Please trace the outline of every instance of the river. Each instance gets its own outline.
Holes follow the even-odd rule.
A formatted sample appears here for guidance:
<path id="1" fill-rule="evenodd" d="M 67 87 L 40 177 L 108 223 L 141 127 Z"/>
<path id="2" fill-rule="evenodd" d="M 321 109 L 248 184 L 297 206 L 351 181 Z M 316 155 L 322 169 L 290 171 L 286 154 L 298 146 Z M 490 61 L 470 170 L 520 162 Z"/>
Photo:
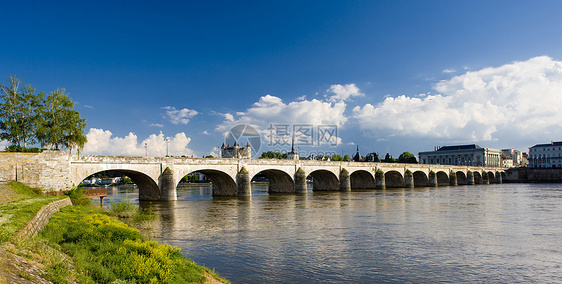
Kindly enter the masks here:
<path id="1" fill-rule="evenodd" d="M 510 283 L 517 282 L 562 283 L 562 184 L 494 184 L 488 185 L 339 192 L 310 192 L 301 195 L 289 194 L 267 194 L 265 185 L 254 185 L 251 198 L 232 198 L 212 197 L 209 187 L 179 187 L 177 202 L 141 202 L 142 207 L 151 206 L 160 219 L 154 229 L 154 240 L 169 243 L 182 249 L 182 253 L 199 264 L 209 267 L 234 283 L 420 283 L 449 282 Z M 112 188 L 107 199 L 126 200 L 138 203 L 138 191 L 132 189 Z"/>

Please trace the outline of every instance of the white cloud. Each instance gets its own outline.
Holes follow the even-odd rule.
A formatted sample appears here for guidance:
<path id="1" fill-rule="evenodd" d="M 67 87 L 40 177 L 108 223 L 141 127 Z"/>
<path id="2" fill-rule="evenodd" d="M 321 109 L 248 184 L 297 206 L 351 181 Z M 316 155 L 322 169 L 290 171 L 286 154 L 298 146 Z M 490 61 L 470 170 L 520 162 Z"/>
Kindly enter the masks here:
<path id="1" fill-rule="evenodd" d="M 236 119 L 227 119 L 216 128 L 220 131 L 225 132 L 237 124 L 246 124 L 253 125 L 263 132 L 268 128 L 270 124 L 285 124 L 292 125 L 296 124 L 323 125 L 335 125 L 340 128 L 348 120 L 344 115 L 346 104 L 343 102 L 334 103 L 315 99 L 299 101 L 294 101 L 287 104 L 283 102 L 281 98 L 269 95 L 261 97 L 259 101 L 255 103 L 240 116 Z"/>
<path id="2" fill-rule="evenodd" d="M 187 137 L 184 132 L 178 133 L 172 137 L 165 137 L 163 133 L 153 134 L 139 143 L 136 135 L 131 132 L 126 137 L 112 137 L 112 133 L 108 130 L 98 129 L 92 127 L 86 135 L 88 142 L 86 143 L 82 153 L 88 155 L 114 155 L 137 156 L 144 156 L 146 152 L 145 145 L 146 143 L 148 151 L 148 156 L 166 156 L 166 139 L 169 139 L 168 148 L 168 154 L 175 156 L 179 156 L 184 155 L 188 156 L 193 155 L 193 151 L 186 146 L 191 142 L 191 138 Z"/>
<path id="3" fill-rule="evenodd" d="M 562 114 L 559 110 L 562 103 L 562 62 L 556 61 L 549 57 L 541 56 L 524 61 L 469 72 L 438 83 L 433 88 L 441 94 L 422 97 L 399 96 L 395 98 L 389 97 L 377 105 L 367 105 L 353 108 L 354 117 L 358 119 L 361 129 L 368 131 L 375 137 L 409 136 L 424 137 L 436 137 L 463 141 L 502 140 L 507 147 L 516 140 L 523 141 L 537 137 L 553 137 L 545 139 L 559 139 L 562 128 Z M 538 138 L 542 141 L 546 138 Z"/>
<path id="4" fill-rule="evenodd" d="M 5 140 L 0 140 L 0 151 L 3 151 L 5 148 L 6 147 L 10 145 L 9 141 Z"/>
<path id="5" fill-rule="evenodd" d="M 234 121 L 234 117 L 233 115 L 229 113 L 224 113 L 226 114 L 222 114 L 227 121 Z"/>
<path id="6" fill-rule="evenodd" d="M 197 115 L 198 113 L 197 111 L 188 109 L 186 108 L 179 110 L 178 111 L 175 107 L 167 106 L 162 108 L 166 110 L 166 116 L 163 117 L 166 118 L 170 120 L 173 124 L 187 124 L 193 116 Z"/>
<path id="7" fill-rule="evenodd" d="M 441 72 L 448 74 L 453 73 L 454 73 L 457 71 L 453 69 L 446 69 Z"/>
<path id="8" fill-rule="evenodd" d="M 353 97 L 357 96 L 360 97 L 365 95 L 359 91 L 361 90 L 354 84 L 348 84 L 344 85 L 336 84 L 337 85 L 333 85 L 326 91 L 334 94 L 329 99 L 330 102 L 344 101 L 350 99 L 348 98 Z"/>
<path id="9" fill-rule="evenodd" d="M 202 133 L 205 135 L 212 135 L 206 130 L 205 129 Z"/>
<path id="10" fill-rule="evenodd" d="M 213 148 L 209 153 L 209 155 L 214 156 L 212 157 L 218 158 L 219 156 L 220 149 L 217 147 L 213 147 Z"/>
<path id="11" fill-rule="evenodd" d="M 154 127 L 158 127 L 161 128 L 165 126 L 163 124 L 153 123 L 148 125 L 149 126 Z"/>

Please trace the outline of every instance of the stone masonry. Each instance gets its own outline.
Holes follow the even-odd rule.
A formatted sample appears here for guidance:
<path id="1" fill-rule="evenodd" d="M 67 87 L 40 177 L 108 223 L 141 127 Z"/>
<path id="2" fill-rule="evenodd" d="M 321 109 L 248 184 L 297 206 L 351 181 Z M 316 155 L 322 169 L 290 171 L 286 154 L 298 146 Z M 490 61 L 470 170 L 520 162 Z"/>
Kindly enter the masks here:
<path id="1" fill-rule="evenodd" d="M 41 187 L 50 190 L 65 190 L 77 185 L 85 178 L 96 173 L 110 170 L 119 172 L 131 178 L 139 186 L 139 200 L 177 200 L 176 186 L 185 175 L 195 172 L 203 174 L 211 180 L 213 187 L 213 195 L 232 196 L 249 194 L 249 184 L 254 176 L 261 174 L 269 180 L 269 192 L 306 193 L 306 179 L 312 180 L 314 191 L 346 191 L 356 189 L 433 186 L 499 183 L 506 177 L 505 168 L 445 165 L 383 163 L 377 162 L 355 162 L 295 160 L 258 159 L 158 157 L 100 156 L 79 156 L 60 151 L 45 151 L 39 154 L 0 153 L 0 181 L 16 180 L 31 186 Z"/>
<path id="2" fill-rule="evenodd" d="M 53 201 L 48 204 L 43 206 L 31 220 L 27 223 L 25 227 L 18 232 L 13 238 L 25 238 L 32 237 L 36 235 L 38 231 L 42 230 L 46 225 L 53 214 L 57 212 L 63 207 L 67 206 L 72 205 L 70 198 L 69 197 L 59 200 Z"/>

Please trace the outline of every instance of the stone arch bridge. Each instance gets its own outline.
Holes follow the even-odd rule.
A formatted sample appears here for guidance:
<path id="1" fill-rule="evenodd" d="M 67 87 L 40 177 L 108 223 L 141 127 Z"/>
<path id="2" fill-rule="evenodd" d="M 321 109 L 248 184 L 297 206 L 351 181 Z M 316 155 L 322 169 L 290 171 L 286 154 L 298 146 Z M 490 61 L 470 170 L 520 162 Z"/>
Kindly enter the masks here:
<path id="1" fill-rule="evenodd" d="M 296 160 L 196 158 L 162 157 L 93 156 L 73 155 L 60 151 L 46 151 L 39 154 L 9 153 L 0 153 L 0 180 L 17 180 L 30 185 L 56 190 L 68 189 L 78 184 L 87 177 L 96 173 L 110 170 L 119 172 L 131 178 L 139 187 L 139 200 L 177 200 L 176 188 L 183 176 L 197 171 L 207 176 L 212 182 L 213 196 L 242 196 L 251 194 L 251 179 L 258 174 L 269 178 L 269 193 L 303 193 L 307 191 L 307 180 L 313 182 L 313 191 L 346 191 L 358 189 L 372 189 L 482 184 L 501 183 L 505 176 L 505 168 L 441 165 L 322 161 Z"/>

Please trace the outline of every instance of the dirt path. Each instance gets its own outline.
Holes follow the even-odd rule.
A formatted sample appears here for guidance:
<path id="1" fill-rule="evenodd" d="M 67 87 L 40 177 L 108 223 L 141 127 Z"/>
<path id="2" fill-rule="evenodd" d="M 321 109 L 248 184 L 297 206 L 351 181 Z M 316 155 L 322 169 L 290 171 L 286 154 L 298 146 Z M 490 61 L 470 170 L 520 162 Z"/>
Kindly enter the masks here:
<path id="1" fill-rule="evenodd" d="M 11 251 L 17 250 L 13 245 L 3 246 L 0 249 L 0 272 L 0 284 L 9 283 L 36 283 L 40 284 L 47 283 L 51 283 L 51 282 L 42 278 L 41 275 L 45 273 L 45 266 L 32 259 L 15 254 Z"/>

